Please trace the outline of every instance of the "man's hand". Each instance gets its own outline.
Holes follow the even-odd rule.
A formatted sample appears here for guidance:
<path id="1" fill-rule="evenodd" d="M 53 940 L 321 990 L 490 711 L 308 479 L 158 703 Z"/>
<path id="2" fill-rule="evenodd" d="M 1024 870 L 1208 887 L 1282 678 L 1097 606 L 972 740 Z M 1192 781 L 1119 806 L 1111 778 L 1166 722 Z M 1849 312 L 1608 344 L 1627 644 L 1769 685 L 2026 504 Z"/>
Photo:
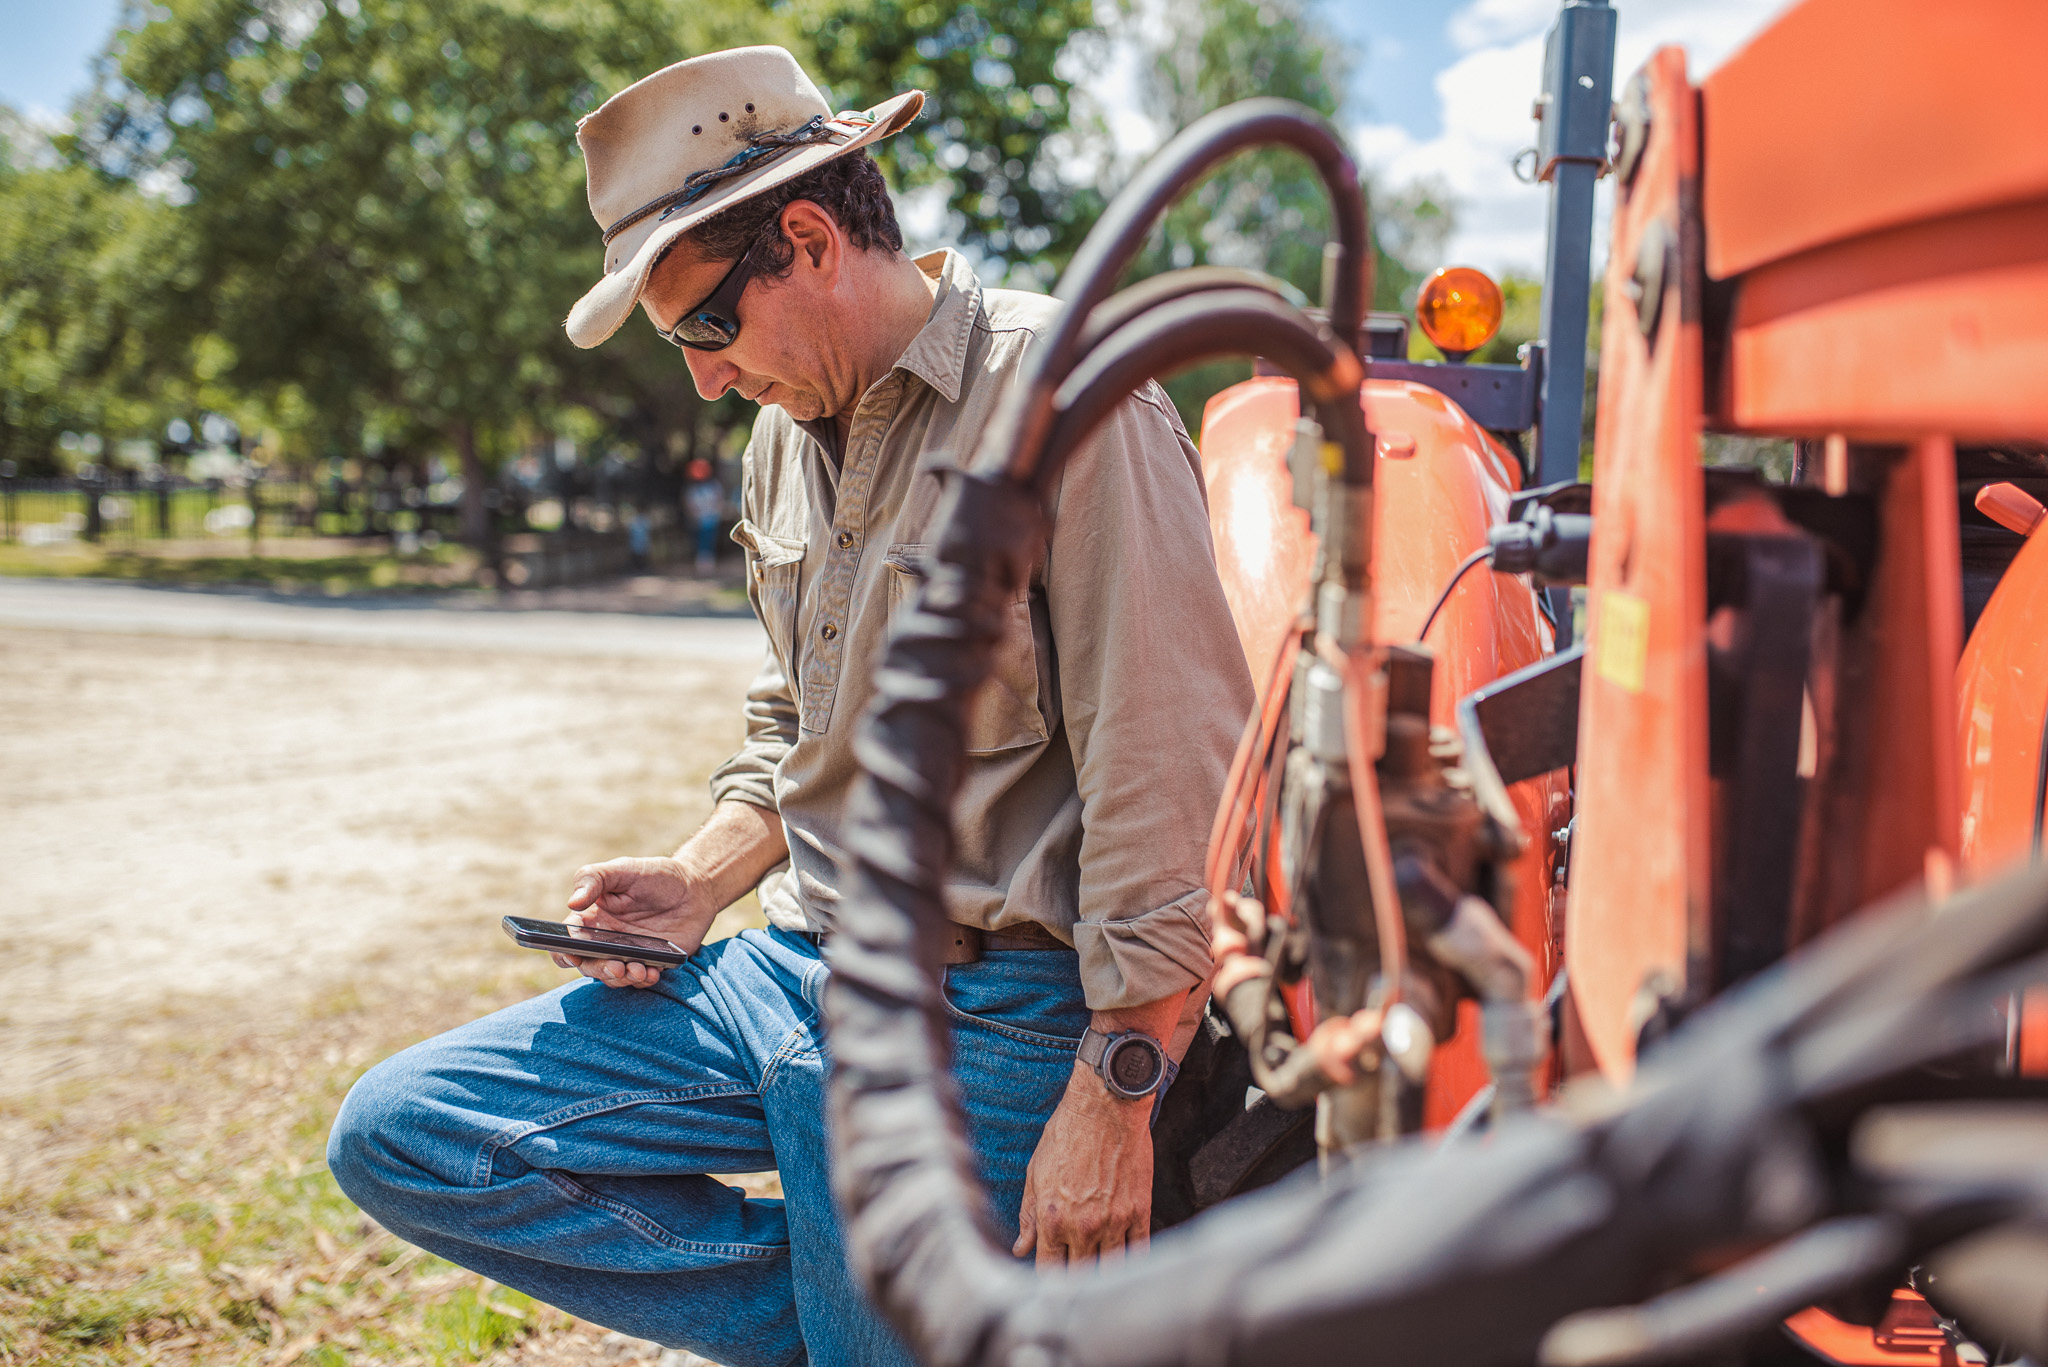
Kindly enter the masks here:
<path id="1" fill-rule="evenodd" d="M 1133 1100 L 1113 1095 L 1096 1071 L 1076 1061 L 1062 1099 L 1044 1129 L 1028 1169 L 1015 1254 L 1036 1253 L 1040 1267 L 1082 1263 L 1101 1256 L 1120 1256 L 1125 1247 L 1143 1247 L 1149 1240 L 1153 1161 L 1150 1122 L 1156 1095 Z M 1180 993 L 1141 1006 L 1092 1012 L 1092 1027 L 1106 1035 L 1136 1029 L 1163 1043 L 1176 1062 L 1184 1053 L 1198 1027 L 1206 992 Z"/>
<path id="2" fill-rule="evenodd" d="M 1149 1239 L 1153 1160 L 1150 1120 L 1154 1097 L 1129 1100 L 1113 1095 L 1093 1070 L 1076 1063 L 1063 1098 L 1046 1125 L 1028 1169 L 1015 1254 L 1022 1256 L 1035 1250 L 1040 1268 L 1119 1256 L 1127 1246 L 1144 1246 Z"/>
<path id="3" fill-rule="evenodd" d="M 581 868 L 568 901 L 568 924 L 663 937 L 688 954 L 696 952 L 717 913 L 759 882 L 763 875 L 788 854 L 782 826 L 777 814 L 741 801 L 721 802 L 707 823 L 671 857 L 615 859 Z M 662 968 L 645 964 L 556 953 L 555 962 L 611 987 L 648 987 L 658 981 Z"/>
<path id="4" fill-rule="evenodd" d="M 568 902 L 567 924 L 663 937 L 687 953 L 696 951 L 718 910 L 677 858 L 620 858 L 580 868 Z M 656 982 L 662 969 L 654 965 L 555 953 L 555 962 L 612 987 L 648 987 Z"/>

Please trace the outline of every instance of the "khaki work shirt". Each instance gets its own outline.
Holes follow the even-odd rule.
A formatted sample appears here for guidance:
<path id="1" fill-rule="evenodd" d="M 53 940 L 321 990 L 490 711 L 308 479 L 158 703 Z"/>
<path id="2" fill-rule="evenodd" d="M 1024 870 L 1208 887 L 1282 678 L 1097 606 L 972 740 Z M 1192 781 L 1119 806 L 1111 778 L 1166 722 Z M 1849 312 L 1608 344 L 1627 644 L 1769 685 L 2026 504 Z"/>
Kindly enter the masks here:
<path id="1" fill-rule="evenodd" d="M 1253 702 L 1253 687 L 1215 568 L 1199 455 L 1162 390 L 1148 383 L 1069 461 L 1052 501 L 1048 536 L 998 649 L 993 678 L 973 703 L 947 911 L 955 921 L 993 931 L 1034 921 L 1077 949 L 1086 1001 L 1093 1010 L 1139 1005 L 1194 986 L 1210 972 L 1203 872 L 1208 836 L 1232 755 Z M 749 596 L 770 640 L 767 657 L 747 696 L 747 742 L 711 779 L 715 800 L 738 799 L 780 812 L 788 836 L 790 864 L 760 889 L 770 923 L 789 930 L 824 931 L 832 926 L 848 800 L 859 769 L 853 747 L 893 614 L 914 592 L 936 539 L 941 469 L 968 462 L 1004 386 L 1060 306 L 1047 296 L 983 288 L 962 257 L 941 251 L 916 263 L 940 283 L 930 318 L 892 370 L 862 396 L 836 461 L 831 423 L 798 424 L 777 406 L 762 409 L 743 459 L 742 519 L 733 536 L 747 551 Z"/>

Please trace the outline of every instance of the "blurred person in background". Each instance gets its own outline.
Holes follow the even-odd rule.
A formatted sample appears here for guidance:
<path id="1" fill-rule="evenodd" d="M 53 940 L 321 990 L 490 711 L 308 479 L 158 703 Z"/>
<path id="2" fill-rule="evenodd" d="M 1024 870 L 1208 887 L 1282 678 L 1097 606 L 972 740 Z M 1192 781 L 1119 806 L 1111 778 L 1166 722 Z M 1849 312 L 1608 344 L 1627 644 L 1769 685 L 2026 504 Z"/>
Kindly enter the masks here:
<path id="1" fill-rule="evenodd" d="M 689 463 L 686 474 L 692 482 L 685 493 L 686 507 L 693 521 L 696 538 L 695 573 L 701 577 L 711 575 L 715 569 L 717 535 L 724 517 L 725 493 L 709 461 L 700 458 Z"/>
<path id="2" fill-rule="evenodd" d="M 985 287 L 956 252 L 907 257 L 885 183 L 864 148 L 916 118 L 920 92 L 837 117 L 788 52 L 755 47 L 697 57 L 653 74 L 612 98 L 578 130 L 607 273 L 569 315 L 571 340 L 598 346 L 640 306 L 681 355 L 706 400 L 734 391 L 763 405 L 743 461 L 738 540 L 769 649 L 744 706 L 746 742 L 713 776 L 714 815 L 671 856 L 615 859 L 580 870 L 568 906 L 582 924 L 663 936 L 692 956 L 681 968 L 559 958 L 587 978 L 404 1051 L 365 1074 L 336 1117 L 329 1160 L 342 1189 L 398 1236 L 592 1321 L 728 1364 L 902 1364 L 909 1355 L 860 1294 L 846 1264 L 830 1190 L 821 1012 L 848 800 L 860 770 L 852 749 L 893 613 L 914 594 L 933 543 L 943 472 L 969 456 L 1002 391 L 1059 307 L 1050 298 Z M 1046 540 L 969 717 L 943 986 L 954 1068 L 993 1225 L 1044 1267 L 1115 1256 L 1149 1237 L 1154 1105 L 1196 1027 L 1210 965 L 1203 865 L 1209 826 L 1253 691 L 1212 558 L 1198 454 L 1158 385 L 1128 398 L 1068 464 L 1049 501 Z M 756 886 L 770 927 L 704 945 L 713 917 Z M 778 1169 L 785 1200 L 751 1199 L 708 1174 Z M 1146 1082 L 1112 1088 L 1102 1052 L 1110 1042 L 1147 1065 Z"/>

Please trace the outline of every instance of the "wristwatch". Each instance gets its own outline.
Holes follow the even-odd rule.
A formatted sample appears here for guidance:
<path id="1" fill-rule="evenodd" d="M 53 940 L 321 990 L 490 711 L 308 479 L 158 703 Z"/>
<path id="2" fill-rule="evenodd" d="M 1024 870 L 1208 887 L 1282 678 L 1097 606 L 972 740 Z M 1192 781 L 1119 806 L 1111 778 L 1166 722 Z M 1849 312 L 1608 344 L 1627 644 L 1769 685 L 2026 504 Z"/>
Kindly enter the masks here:
<path id="1" fill-rule="evenodd" d="M 1084 1033 L 1077 1050 L 1077 1060 L 1095 1071 L 1112 1093 L 1126 1099 L 1140 1099 L 1151 1095 L 1161 1087 L 1168 1071 L 1166 1053 L 1158 1041 L 1138 1030 L 1106 1034 L 1090 1026 Z"/>

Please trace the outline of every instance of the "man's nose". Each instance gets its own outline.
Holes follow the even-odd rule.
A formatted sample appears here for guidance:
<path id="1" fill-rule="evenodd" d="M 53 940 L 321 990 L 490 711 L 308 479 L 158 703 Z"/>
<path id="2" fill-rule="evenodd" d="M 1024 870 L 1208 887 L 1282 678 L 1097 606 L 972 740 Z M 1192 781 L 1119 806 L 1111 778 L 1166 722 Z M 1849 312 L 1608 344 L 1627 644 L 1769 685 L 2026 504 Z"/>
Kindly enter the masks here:
<path id="1" fill-rule="evenodd" d="M 683 354 L 700 396 L 708 401 L 716 400 L 735 384 L 739 373 L 737 368 L 724 360 L 718 353 L 684 349 Z"/>

